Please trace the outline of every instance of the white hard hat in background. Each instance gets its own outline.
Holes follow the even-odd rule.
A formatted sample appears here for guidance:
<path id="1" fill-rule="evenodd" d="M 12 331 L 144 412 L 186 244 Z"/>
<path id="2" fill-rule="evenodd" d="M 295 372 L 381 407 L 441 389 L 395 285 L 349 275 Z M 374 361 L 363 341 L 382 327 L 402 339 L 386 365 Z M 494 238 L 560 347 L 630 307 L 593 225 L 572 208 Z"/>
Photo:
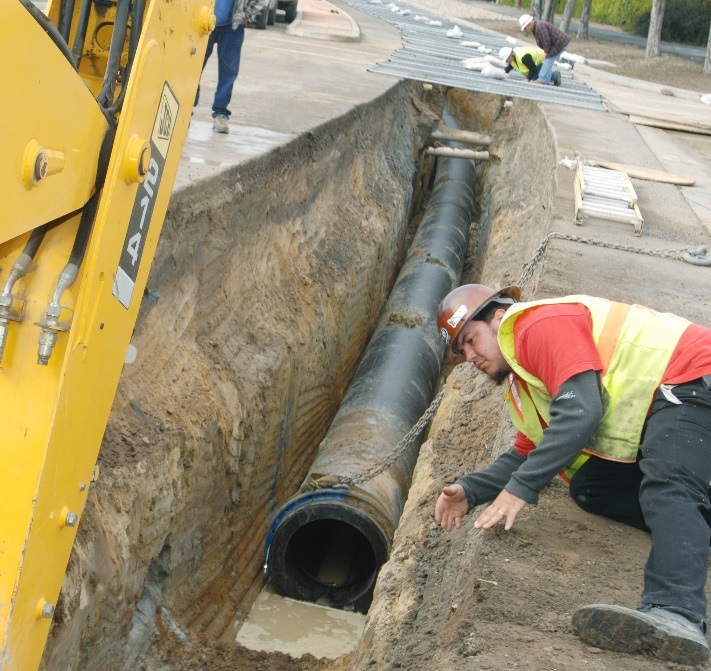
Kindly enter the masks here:
<path id="1" fill-rule="evenodd" d="M 532 16 L 528 14 L 523 14 L 519 19 L 519 23 L 522 31 L 524 31 L 527 26 L 534 20 L 533 16 Z"/>
<path id="2" fill-rule="evenodd" d="M 506 62 L 511 55 L 513 50 L 509 47 L 504 46 L 500 49 L 499 53 L 499 57 L 502 61 Z"/>

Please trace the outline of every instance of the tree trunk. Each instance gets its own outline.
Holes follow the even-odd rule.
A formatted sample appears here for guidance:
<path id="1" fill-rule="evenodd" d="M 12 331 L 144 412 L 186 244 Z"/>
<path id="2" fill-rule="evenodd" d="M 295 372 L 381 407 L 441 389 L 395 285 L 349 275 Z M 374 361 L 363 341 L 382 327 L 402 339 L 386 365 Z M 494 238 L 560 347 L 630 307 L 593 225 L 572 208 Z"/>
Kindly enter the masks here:
<path id="1" fill-rule="evenodd" d="M 665 0 L 653 0 L 646 50 L 646 58 L 650 58 L 659 56 L 660 52 L 659 48 L 661 36 L 662 27 L 665 5 Z"/>
<path id="2" fill-rule="evenodd" d="M 560 30 L 564 32 L 568 31 L 570 26 L 570 22 L 576 6 L 577 4 L 577 0 L 567 0 L 566 3 L 562 20 L 560 26 Z"/>
<path id="3" fill-rule="evenodd" d="M 515 6 L 520 9 L 522 6 L 522 0 L 515 0 Z"/>
<path id="4" fill-rule="evenodd" d="M 555 7 L 555 0 L 545 0 L 544 9 L 542 15 L 543 20 L 548 22 L 553 23 L 554 19 Z"/>
<path id="5" fill-rule="evenodd" d="M 542 0 L 531 0 L 531 15 L 537 18 L 541 18 L 542 12 Z"/>
<path id="6" fill-rule="evenodd" d="M 589 39 L 589 21 L 591 10 L 592 0 L 584 0 L 579 29 L 577 36 L 580 39 Z"/>
<path id="7" fill-rule="evenodd" d="M 706 54 L 703 71 L 707 75 L 711 75 L 711 27 L 710 29 L 709 36 L 707 44 L 707 49 Z"/>

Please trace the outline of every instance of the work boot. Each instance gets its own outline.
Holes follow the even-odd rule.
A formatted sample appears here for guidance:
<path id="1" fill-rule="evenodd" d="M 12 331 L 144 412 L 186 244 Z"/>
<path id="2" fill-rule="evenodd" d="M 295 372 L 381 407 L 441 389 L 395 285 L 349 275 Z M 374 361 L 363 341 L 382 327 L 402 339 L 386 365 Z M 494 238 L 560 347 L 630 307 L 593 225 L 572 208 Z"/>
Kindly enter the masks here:
<path id="1" fill-rule="evenodd" d="M 561 77 L 560 72 L 556 71 L 554 71 L 553 76 L 553 82 L 555 86 L 560 86 L 561 84 Z"/>
<path id="2" fill-rule="evenodd" d="M 572 617 L 572 625 L 574 633 L 585 642 L 596 647 L 619 652 L 647 654 L 661 660 L 678 664 L 695 665 L 703 664 L 709 657 L 709 646 L 702 629 L 703 624 L 695 624 L 683 616 L 660 607 L 645 607 L 645 611 L 631 609 L 612 605 L 597 604 L 583 607 L 575 611 Z"/>
<path id="3" fill-rule="evenodd" d="M 228 118 L 224 115 L 218 115 L 214 118 L 213 129 L 216 133 L 229 134 L 229 129 Z"/>

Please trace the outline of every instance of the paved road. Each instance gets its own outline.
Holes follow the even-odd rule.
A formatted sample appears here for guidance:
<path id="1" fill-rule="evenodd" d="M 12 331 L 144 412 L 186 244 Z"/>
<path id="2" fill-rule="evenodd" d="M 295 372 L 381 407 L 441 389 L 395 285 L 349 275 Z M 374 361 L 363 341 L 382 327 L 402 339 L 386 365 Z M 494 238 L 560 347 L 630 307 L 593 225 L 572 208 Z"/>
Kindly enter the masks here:
<path id="1" fill-rule="evenodd" d="M 593 38 L 607 41 L 636 46 L 645 50 L 647 41 L 646 37 L 632 35 L 618 30 L 590 25 L 588 34 Z M 705 59 L 706 48 L 661 41 L 660 50 L 665 53 L 703 63 Z M 509 16 L 519 16 L 523 11 L 511 6 L 497 5 L 493 2 L 478 0 L 466 0 L 467 4 L 477 6 Z M 577 33 L 579 26 L 578 22 L 572 21 L 569 33 Z"/>

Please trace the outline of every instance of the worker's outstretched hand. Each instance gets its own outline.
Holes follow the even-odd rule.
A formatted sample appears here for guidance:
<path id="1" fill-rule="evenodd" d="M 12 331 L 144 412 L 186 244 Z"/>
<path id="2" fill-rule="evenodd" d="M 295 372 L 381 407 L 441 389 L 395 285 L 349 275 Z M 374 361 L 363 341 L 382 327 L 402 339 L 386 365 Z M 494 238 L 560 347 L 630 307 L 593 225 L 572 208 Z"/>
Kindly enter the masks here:
<path id="1" fill-rule="evenodd" d="M 435 510 L 435 521 L 446 531 L 450 531 L 453 525 L 460 529 L 462 517 L 469 511 L 469 504 L 463 487 L 457 483 L 453 485 L 444 487 L 436 503 Z"/>
<path id="2" fill-rule="evenodd" d="M 526 501 L 504 490 L 495 499 L 484 511 L 477 519 L 474 524 L 475 529 L 489 529 L 505 520 L 505 530 L 508 531 L 512 528 L 517 515 L 526 506 Z"/>

